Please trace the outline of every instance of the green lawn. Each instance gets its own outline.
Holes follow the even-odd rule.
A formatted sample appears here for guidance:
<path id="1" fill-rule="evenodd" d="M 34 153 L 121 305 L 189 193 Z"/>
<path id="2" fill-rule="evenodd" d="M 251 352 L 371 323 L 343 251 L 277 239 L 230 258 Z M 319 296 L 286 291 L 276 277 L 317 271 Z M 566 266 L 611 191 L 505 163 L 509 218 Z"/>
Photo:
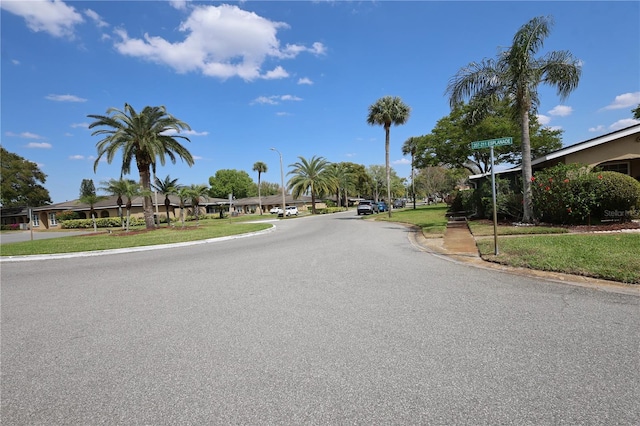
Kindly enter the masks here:
<path id="1" fill-rule="evenodd" d="M 411 206 L 401 209 L 393 209 L 391 219 L 386 211 L 375 216 L 375 219 L 381 221 L 388 221 L 412 224 L 421 227 L 425 236 L 435 238 L 441 238 L 446 231 L 447 219 L 445 215 L 447 208 L 447 204 L 437 204 L 439 205 L 419 206 L 414 210 Z"/>
<path id="2" fill-rule="evenodd" d="M 493 238 L 477 240 L 478 248 L 483 259 L 512 266 L 580 275 L 632 284 L 640 284 L 640 233 L 614 233 L 608 234 L 533 235 L 522 237 L 498 237 L 499 256 L 495 256 Z"/>
<path id="3" fill-rule="evenodd" d="M 259 231 L 273 226 L 268 223 L 255 223 L 243 222 L 236 218 L 219 220 L 209 219 L 200 221 L 199 226 L 195 227 L 195 222 L 187 222 L 184 229 L 179 222 L 173 228 L 162 227 L 156 230 L 148 232 L 141 228 L 133 229 L 128 233 L 121 230 L 114 230 L 110 233 L 104 229 L 97 229 L 99 233 L 42 240 L 2 244 L 0 248 L 0 255 L 7 256 L 62 253 L 113 249 L 193 241 Z M 248 218 L 258 220 L 259 216 Z"/>

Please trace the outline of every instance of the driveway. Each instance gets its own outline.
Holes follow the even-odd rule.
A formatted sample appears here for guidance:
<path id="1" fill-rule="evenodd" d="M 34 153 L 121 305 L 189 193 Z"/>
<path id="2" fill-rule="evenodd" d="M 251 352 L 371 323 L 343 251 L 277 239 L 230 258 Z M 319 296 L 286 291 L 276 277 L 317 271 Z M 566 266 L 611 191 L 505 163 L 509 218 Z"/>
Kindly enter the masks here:
<path id="1" fill-rule="evenodd" d="M 0 233 L 0 244 L 27 241 L 31 240 L 33 235 L 33 240 L 38 240 L 63 237 L 68 236 L 80 235 L 93 233 L 93 229 L 89 231 L 85 230 L 81 231 L 73 230 L 67 231 L 34 231 L 33 233 L 30 231 L 13 231 Z"/>

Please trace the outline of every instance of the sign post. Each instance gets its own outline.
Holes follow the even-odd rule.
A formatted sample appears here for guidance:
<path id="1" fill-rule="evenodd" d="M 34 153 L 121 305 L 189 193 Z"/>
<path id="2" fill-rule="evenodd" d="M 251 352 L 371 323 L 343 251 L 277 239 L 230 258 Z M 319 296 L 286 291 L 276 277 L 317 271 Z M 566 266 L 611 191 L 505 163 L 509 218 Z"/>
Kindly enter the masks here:
<path id="1" fill-rule="evenodd" d="M 475 150 L 489 147 L 490 149 L 491 172 L 492 186 L 493 218 L 494 232 L 494 253 L 496 256 L 499 254 L 497 238 L 497 218 L 496 195 L 495 175 L 494 166 L 494 146 L 499 146 L 512 145 L 512 137 L 505 137 L 503 138 L 471 142 L 471 149 Z"/>

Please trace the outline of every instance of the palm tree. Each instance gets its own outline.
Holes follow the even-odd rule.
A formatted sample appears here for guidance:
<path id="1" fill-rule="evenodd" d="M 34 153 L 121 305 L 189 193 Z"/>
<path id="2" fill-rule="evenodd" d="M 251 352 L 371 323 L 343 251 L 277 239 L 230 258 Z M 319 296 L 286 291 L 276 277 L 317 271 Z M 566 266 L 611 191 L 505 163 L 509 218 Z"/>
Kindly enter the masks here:
<path id="1" fill-rule="evenodd" d="M 259 161 L 253 164 L 253 171 L 257 172 L 258 174 L 258 187 L 259 207 L 260 215 L 262 215 L 263 214 L 261 200 L 261 174 L 267 172 L 268 168 L 266 164 L 263 162 Z"/>
<path id="2" fill-rule="evenodd" d="M 577 87 L 581 73 L 581 63 L 569 51 L 552 51 L 539 58 L 533 57 L 543 45 L 545 39 L 549 34 L 553 22 L 552 18 L 543 16 L 534 18 L 520 28 L 514 36 L 512 46 L 500 55 L 496 60 L 486 59 L 479 63 L 473 62 L 458 71 L 448 84 L 447 91 L 450 95 L 450 103 L 452 107 L 468 97 L 477 108 L 476 115 L 481 117 L 485 106 L 490 105 L 501 99 L 508 99 L 521 128 L 522 150 L 523 202 L 523 222 L 533 222 L 531 183 L 532 170 L 529 121 L 530 114 L 535 114 L 539 104 L 538 85 L 545 84 L 556 87 L 558 96 L 563 100 Z"/>
<path id="3" fill-rule="evenodd" d="M 188 187 L 187 193 L 191 203 L 194 215 L 196 219 L 196 226 L 200 225 L 199 224 L 199 206 L 201 198 L 208 199 L 208 193 L 209 189 L 207 185 L 199 184 L 193 184 Z"/>
<path id="4" fill-rule="evenodd" d="M 385 96 L 369 106 L 369 111 L 367 119 L 367 123 L 371 125 L 383 125 L 385 132 L 385 158 L 386 170 L 387 192 L 387 204 L 391 199 L 390 168 L 389 150 L 390 144 L 390 129 L 391 125 L 400 125 L 406 123 L 410 115 L 410 107 L 404 104 L 400 97 Z M 388 216 L 391 217 L 391 209 L 389 209 Z"/>
<path id="5" fill-rule="evenodd" d="M 86 204 L 89 204 L 90 208 L 90 214 L 94 228 L 94 232 L 97 232 L 97 225 L 95 211 L 94 206 L 99 202 L 107 198 L 107 197 L 103 196 L 99 196 L 95 194 L 85 194 L 79 198 L 79 201 Z"/>
<path id="6" fill-rule="evenodd" d="M 292 176 L 287 185 L 292 192 L 292 197 L 297 198 L 306 193 L 310 193 L 312 204 L 312 213 L 316 214 L 315 202 L 318 195 L 323 195 L 329 192 L 331 187 L 330 175 L 326 171 L 327 167 L 330 163 L 323 157 L 319 157 L 313 156 L 310 160 L 306 160 L 303 156 L 298 156 L 299 161 L 288 166 L 294 169 L 287 174 Z"/>
<path id="7" fill-rule="evenodd" d="M 333 188 L 336 192 L 336 200 L 338 204 L 338 207 L 342 206 L 342 201 L 344 200 L 345 209 L 348 209 L 348 192 L 349 188 L 353 188 L 353 183 L 354 173 L 349 164 L 340 162 L 342 163 L 334 163 L 329 165 L 328 171 L 331 176 L 331 180 L 333 184 Z M 342 194 L 344 194 L 344 199 L 342 198 Z"/>
<path id="8" fill-rule="evenodd" d="M 122 195 L 126 197 L 127 201 L 125 205 L 126 213 L 126 232 L 130 231 L 129 230 L 130 224 L 130 215 L 132 204 L 132 199 L 135 197 L 140 195 L 142 191 L 138 183 L 133 180 L 129 179 L 121 179 L 123 183 L 122 182 L 122 187 L 123 191 Z"/>
<path id="9" fill-rule="evenodd" d="M 118 213 L 121 221 L 121 225 L 124 229 L 123 211 L 122 209 L 123 201 L 122 196 L 124 195 L 126 188 L 126 182 L 122 179 L 110 179 L 107 181 L 103 181 L 100 189 L 105 192 L 113 196 L 117 196 L 116 202 L 118 206 Z"/>
<path id="10" fill-rule="evenodd" d="M 179 206 L 181 210 L 180 213 L 182 228 L 184 228 L 185 220 L 185 214 L 184 216 L 186 202 L 190 199 L 190 191 L 189 187 L 182 186 L 177 190 L 176 194 L 179 200 L 180 204 Z"/>
<path id="11" fill-rule="evenodd" d="M 152 200 L 150 194 L 150 167 L 155 166 L 158 159 L 161 165 L 165 164 L 165 155 L 175 164 L 176 156 L 181 158 L 190 166 L 194 164 L 194 159 L 188 150 L 175 139 L 179 138 L 189 141 L 187 137 L 168 133 L 184 130 L 190 130 L 189 125 L 167 113 L 164 106 L 151 107 L 147 106 L 139 113 L 135 111 L 133 107 L 125 103 L 123 111 L 112 107 L 108 109 L 105 115 L 87 115 L 95 120 L 88 128 L 103 126 L 106 127 L 95 131 L 91 135 L 104 135 L 103 139 L 96 144 L 98 155 L 94 163 L 94 172 L 101 158 L 105 156 L 108 163 L 112 162 L 117 152 L 121 150 L 123 155 L 122 168 L 122 174 L 129 174 L 131 167 L 131 162 L 135 159 L 139 174 L 141 187 L 149 193 L 144 193 L 144 217 L 147 230 L 155 228 Z"/>
<path id="12" fill-rule="evenodd" d="M 166 210 L 168 228 L 170 225 L 170 208 L 171 202 L 169 198 L 169 195 L 178 193 L 177 192 L 182 186 L 177 183 L 179 179 L 171 179 L 169 174 L 162 180 L 156 177 L 155 182 L 152 187 L 165 195 L 164 205 Z M 175 212 L 174 215 L 175 218 Z"/>
<path id="13" fill-rule="evenodd" d="M 413 205 L 413 209 L 416 210 L 416 201 L 415 188 L 414 161 L 418 142 L 418 138 L 410 137 L 405 142 L 402 147 L 402 151 L 403 155 L 411 154 L 411 181 L 412 185 Z"/>

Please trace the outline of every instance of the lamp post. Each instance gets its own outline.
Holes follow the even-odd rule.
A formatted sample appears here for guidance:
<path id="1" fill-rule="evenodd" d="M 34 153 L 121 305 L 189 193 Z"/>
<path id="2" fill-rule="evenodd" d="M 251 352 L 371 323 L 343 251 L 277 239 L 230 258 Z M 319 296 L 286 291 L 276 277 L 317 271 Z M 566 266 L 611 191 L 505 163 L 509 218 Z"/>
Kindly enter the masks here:
<path id="1" fill-rule="evenodd" d="M 286 216 L 286 205 L 285 196 L 284 177 L 283 166 L 282 155 L 278 150 L 273 147 L 269 149 L 276 152 L 279 154 L 280 162 L 281 177 L 282 195 L 282 204 L 283 220 Z"/>

